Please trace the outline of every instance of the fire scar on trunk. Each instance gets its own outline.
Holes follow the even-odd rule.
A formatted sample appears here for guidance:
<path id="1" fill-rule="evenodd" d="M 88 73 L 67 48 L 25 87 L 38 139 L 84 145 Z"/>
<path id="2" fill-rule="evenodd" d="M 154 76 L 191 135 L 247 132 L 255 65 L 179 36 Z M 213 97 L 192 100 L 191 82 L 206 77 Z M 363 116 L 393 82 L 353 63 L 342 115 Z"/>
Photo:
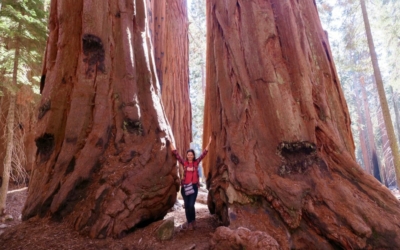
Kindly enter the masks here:
<path id="1" fill-rule="evenodd" d="M 315 144 L 307 141 L 287 142 L 284 141 L 279 144 L 277 148 L 277 154 L 281 157 L 282 161 L 282 165 L 279 167 L 278 174 L 282 176 L 293 174 L 301 174 L 305 172 L 311 166 L 315 163 L 318 163 L 320 160 L 317 154 L 316 148 L 317 148 Z"/>

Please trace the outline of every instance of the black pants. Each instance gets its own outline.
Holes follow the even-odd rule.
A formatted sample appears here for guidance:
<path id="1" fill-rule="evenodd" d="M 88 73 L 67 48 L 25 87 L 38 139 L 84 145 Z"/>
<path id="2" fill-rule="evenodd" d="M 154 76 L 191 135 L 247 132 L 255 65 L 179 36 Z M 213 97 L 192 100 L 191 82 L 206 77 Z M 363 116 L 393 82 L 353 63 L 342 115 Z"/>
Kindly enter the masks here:
<path id="1" fill-rule="evenodd" d="M 183 187 L 181 187 L 181 193 L 184 201 L 185 207 L 185 212 L 188 224 L 194 221 L 195 221 L 195 203 L 197 196 L 198 192 L 198 188 L 197 184 L 193 184 L 194 193 L 190 195 L 186 196 Z"/>

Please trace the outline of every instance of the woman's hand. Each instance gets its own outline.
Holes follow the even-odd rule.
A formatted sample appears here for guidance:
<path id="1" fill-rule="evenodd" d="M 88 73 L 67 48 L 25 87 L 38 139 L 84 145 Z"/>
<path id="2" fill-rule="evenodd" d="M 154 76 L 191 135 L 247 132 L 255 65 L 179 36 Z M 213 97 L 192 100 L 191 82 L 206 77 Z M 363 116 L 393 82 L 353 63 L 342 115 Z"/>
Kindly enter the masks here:
<path id="1" fill-rule="evenodd" d="M 173 145 L 172 141 L 171 141 L 167 139 L 170 145 L 170 147 L 171 151 L 177 150 L 176 149 L 174 145 Z"/>
<path id="2" fill-rule="evenodd" d="M 209 147 L 212 141 L 212 136 L 210 136 L 209 139 L 209 141 L 205 149 L 206 150 L 208 151 L 209 149 Z"/>

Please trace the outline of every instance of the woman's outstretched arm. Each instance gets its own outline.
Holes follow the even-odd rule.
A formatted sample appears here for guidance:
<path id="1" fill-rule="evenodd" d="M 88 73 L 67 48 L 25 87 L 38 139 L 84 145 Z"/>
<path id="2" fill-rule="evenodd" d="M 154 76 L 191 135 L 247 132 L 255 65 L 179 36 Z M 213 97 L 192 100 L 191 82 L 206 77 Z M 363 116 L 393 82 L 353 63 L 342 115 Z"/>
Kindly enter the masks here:
<path id="1" fill-rule="evenodd" d="M 209 141 L 205 149 L 198 159 L 197 160 L 198 163 L 205 157 L 208 152 L 210 144 L 211 144 L 212 140 L 212 136 L 210 136 L 209 139 Z"/>
<path id="2" fill-rule="evenodd" d="M 183 165 L 184 165 L 184 161 L 177 151 L 175 147 L 171 141 L 170 142 L 170 147 L 172 152 L 175 156 L 178 161 Z"/>
<path id="3" fill-rule="evenodd" d="M 210 136 L 209 139 L 209 141 L 205 149 L 206 150 L 208 151 L 209 149 L 209 147 L 212 141 L 212 136 Z"/>

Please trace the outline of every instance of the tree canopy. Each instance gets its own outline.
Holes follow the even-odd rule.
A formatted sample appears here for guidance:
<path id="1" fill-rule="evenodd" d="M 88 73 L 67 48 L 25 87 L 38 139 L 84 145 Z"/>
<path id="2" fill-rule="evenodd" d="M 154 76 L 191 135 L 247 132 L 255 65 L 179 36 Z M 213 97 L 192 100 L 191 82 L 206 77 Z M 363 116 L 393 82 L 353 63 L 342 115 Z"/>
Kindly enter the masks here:
<path id="1" fill-rule="evenodd" d="M 40 78 L 41 65 L 47 36 L 47 31 L 46 27 L 48 14 L 45 8 L 47 1 L 39 0 L 4 0 L 2 4 L 0 12 L 0 75 L 0 86 L 7 89 L 15 94 L 19 86 L 13 86 L 12 79 L 15 56 L 15 51 L 18 47 L 19 53 L 19 57 L 17 81 L 18 84 L 26 84 L 35 86 L 37 91 Z"/>

